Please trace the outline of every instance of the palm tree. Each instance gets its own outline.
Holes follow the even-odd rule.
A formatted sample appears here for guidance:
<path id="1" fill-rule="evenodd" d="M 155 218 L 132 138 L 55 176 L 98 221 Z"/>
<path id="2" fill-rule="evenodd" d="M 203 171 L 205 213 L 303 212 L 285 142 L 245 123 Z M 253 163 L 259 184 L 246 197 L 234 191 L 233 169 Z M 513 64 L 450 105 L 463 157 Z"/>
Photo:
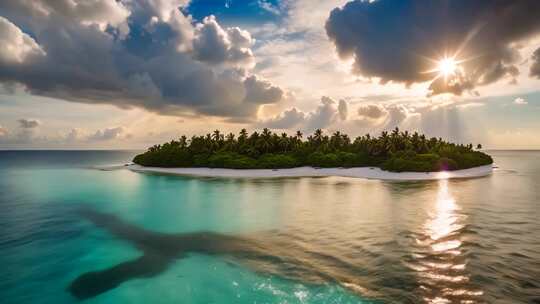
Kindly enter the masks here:
<path id="1" fill-rule="evenodd" d="M 221 137 L 220 131 L 216 129 L 213 133 L 212 137 L 214 140 L 215 141 L 219 141 Z"/>
<path id="2" fill-rule="evenodd" d="M 239 134 L 238 140 L 240 143 L 244 143 L 248 136 L 247 130 L 245 128 L 241 129 L 241 130 Z"/>
<path id="3" fill-rule="evenodd" d="M 269 139 L 271 137 L 272 133 L 268 128 L 264 128 L 262 133 L 261 134 L 262 137 Z"/>
<path id="4" fill-rule="evenodd" d="M 258 141 L 258 143 L 257 147 L 262 151 L 265 153 L 268 153 L 272 147 L 271 140 L 270 138 L 261 136 Z"/>
<path id="5" fill-rule="evenodd" d="M 313 143 L 317 149 L 319 148 L 322 142 L 323 137 L 323 133 L 321 129 L 316 129 L 313 135 L 312 140 Z"/>
<path id="6" fill-rule="evenodd" d="M 341 134 L 339 131 L 335 131 L 330 138 L 330 146 L 332 149 L 339 150 L 342 146 L 342 139 L 343 139 Z"/>
<path id="7" fill-rule="evenodd" d="M 183 149 L 187 147 L 187 137 L 184 135 L 182 135 L 179 140 L 179 144 L 180 148 L 181 148 Z"/>
<path id="8" fill-rule="evenodd" d="M 282 151 L 287 152 L 289 149 L 290 141 L 288 136 L 287 133 L 282 133 L 281 136 L 278 141 L 279 143 L 279 147 L 280 147 Z"/>
<path id="9" fill-rule="evenodd" d="M 323 133 L 321 129 L 316 129 L 314 133 L 314 138 L 315 140 L 320 142 L 322 139 L 322 135 Z"/>

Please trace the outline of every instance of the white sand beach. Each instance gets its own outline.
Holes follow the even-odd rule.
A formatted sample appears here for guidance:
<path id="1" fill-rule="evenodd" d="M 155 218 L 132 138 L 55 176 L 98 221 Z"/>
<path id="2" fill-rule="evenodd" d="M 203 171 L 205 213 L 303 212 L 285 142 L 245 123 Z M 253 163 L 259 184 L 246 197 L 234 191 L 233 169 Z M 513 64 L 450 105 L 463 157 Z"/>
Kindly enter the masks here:
<path id="1" fill-rule="evenodd" d="M 332 176 L 388 180 L 401 180 L 405 181 L 426 180 L 469 178 L 480 177 L 490 175 L 493 171 L 493 165 L 489 165 L 460 170 L 444 172 L 401 172 L 401 173 L 385 171 L 375 167 L 337 168 L 324 168 L 302 167 L 286 169 L 232 169 L 210 168 L 173 168 L 145 167 L 138 165 L 122 166 L 135 172 L 168 174 L 186 176 L 209 177 L 240 178 L 276 178 L 299 177 L 325 177 Z"/>

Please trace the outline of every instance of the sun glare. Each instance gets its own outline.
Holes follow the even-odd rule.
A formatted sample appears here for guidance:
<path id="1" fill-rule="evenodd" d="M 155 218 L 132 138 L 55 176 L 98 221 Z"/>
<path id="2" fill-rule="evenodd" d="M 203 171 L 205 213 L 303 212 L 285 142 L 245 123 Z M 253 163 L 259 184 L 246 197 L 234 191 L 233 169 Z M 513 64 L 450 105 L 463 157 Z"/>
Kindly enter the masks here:
<path id="1" fill-rule="evenodd" d="M 444 58 L 438 62 L 438 71 L 442 76 L 447 77 L 452 75 L 456 72 L 457 68 L 457 62 L 452 58 Z"/>
<path id="2" fill-rule="evenodd" d="M 451 79 L 459 74 L 464 72 L 462 63 L 468 60 L 460 60 L 456 59 L 457 53 L 453 56 L 447 56 L 441 57 L 437 60 L 428 58 L 427 59 L 433 63 L 433 68 L 421 73 L 435 74 L 435 78 L 433 80 L 440 78 L 444 78 L 445 82 L 446 80 Z"/>

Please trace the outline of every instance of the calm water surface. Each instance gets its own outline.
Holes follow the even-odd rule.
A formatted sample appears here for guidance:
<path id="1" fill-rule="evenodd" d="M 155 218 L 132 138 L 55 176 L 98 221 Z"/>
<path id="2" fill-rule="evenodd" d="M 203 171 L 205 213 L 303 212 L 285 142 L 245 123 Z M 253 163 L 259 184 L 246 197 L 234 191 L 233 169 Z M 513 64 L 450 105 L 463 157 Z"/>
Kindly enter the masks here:
<path id="1" fill-rule="evenodd" d="M 144 250 L 135 242 L 137 231 L 154 236 L 182 236 L 186 233 L 211 232 L 232 236 L 241 242 L 241 250 L 224 254 L 192 252 L 176 256 L 153 276 L 128 280 L 116 287 L 83 301 L 87 303 L 540 303 L 540 151 L 490 151 L 500 169 L 490 177 L 467 180 L 445 180 L 426 182 L 396 182 L 343 178 L 305 178 L 270 180 L 239 180 L 187 178 L 133 173 L 126 170 L 104 172 L 87 168 L 93 165 L 123 162 L 132 158 L 133 152 L 92 151 L 86 152 L 35 152 L 0 152 L 0 303 L 75 303 L 80 301 L 67 290 L 73 281 L 84 273 L 106 269 L 139 258 Z M 117 229 L 129 228 L 130 233 L 116 233 L 91 221 L 80 213 L 81 209 L 107 213 Z M 162 258 L 163 252 L 157 250 L 154 255 Z M 227 245 L 227 238 L 218 242 Z"/>

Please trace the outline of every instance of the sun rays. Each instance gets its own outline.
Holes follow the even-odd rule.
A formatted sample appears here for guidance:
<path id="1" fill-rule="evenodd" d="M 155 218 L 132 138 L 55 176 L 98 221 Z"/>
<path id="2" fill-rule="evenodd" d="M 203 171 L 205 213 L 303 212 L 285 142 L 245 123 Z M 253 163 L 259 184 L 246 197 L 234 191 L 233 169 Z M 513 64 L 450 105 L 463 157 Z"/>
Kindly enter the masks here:
<path id="1" fill-rule="evenodd" d="M 422 72 L 424 74 L 436 74 L 432 82 L 442 77 L 446 82 L 450 79 L 459 74 L 464 74 L 464 68 L 462 64 L 467 60 L 457 59 L 457 54 L 449 57 L 448 55 L 443 56 L 439 59 L 434 59 L 428 58 L 429 61 L 432 62 L 434 67 L 432 69 Z"/>
<path id="2" fill-rule="evenodd" d="M 443 75 L 445 78 L 455 73 L 458 67 L 457 61 L 452 58 L 442 58 L 444 59 L 440 60 L 437 67 L 439 74 Z"/>

